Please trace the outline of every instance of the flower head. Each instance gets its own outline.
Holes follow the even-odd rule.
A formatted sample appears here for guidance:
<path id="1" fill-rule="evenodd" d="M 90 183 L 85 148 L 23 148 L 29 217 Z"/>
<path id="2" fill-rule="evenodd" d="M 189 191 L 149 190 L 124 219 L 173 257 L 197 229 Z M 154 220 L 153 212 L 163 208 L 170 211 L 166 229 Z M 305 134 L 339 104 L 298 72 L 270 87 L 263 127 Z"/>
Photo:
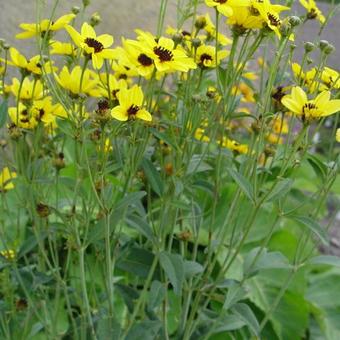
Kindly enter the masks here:
<path id="1" fill-rule="evenodd" d="M 305 122 L 309 122 L 322 117 L 328 116 L 337 112 L 340 111 L 340 100 L 330 100 L 330 91 L 325 91 L 321 92 L 316 98 L 312 100 L 308 100 L 307 96 L 303 89 L 299 87 L 293 87 L 291 93 L 291 94 L 284 96 L 281 101 L 283 105 L 287 108 L 294 114 L 298 115 Z"/>
<path id="2" fill-rule="evenodd" d="M 62 29 L 68 24 L 72 21 L 71 20 L 75 18 L 75 14 L 66 14 L 55 21 L 51 21 L 47 19 L 42 20 L 39 24 L 33 23 L 23 23 L 18 26 L 24 31 L 16 35 L 17 40 L 18 39 L 24 39 L 31 38 L 40 34 L 40 35 L 44 35 L 47 31 L 57 31 Z"/>
<path id="3" fill-rule="evenodd" d="M 151 121 L 152 117 L 150 113 L 146 110 L 143 107 L 144 96 L 141 87 L 135 85 L 130 89 L 126 89 L 122 88 L 117 94 L 119 105 L 113 108 L 111 112 L 112 117 L 120 121 L 126 121 L 130 119 L 139 119 L 147 121 Z"/>
<path id="4" fill-rule="evenodd" d="M 6 191 L 10 190 L 14 188 L 14 184 L 12 183 L 12 179 L 17 177 L 17 175 L 15 172 L 11 172 L 8 167 L 4 167 L 0 173 L 0 191 Z"/>
<path id="5" fill-rule="evenodd" d="M 80 66 L 76 66 L 70 71 L 65 65 L 59 74 L 60 75 L 55 75 L 56 79 L 61 86 L 65 89 L 69 91 L 73 95 L 78 95 L 82 93 L 95 97 L 100 96 L 100 92 L 97 87 L 99 82 L 98 77 L 96 73 L 88 69 L 85 70 L 83 74 Z"/>
<path id="6" fill-rule="evenodd" d="M 226 57 L 227 57 L 228 53 L 227 51 L 223 50 L 217 52 L 217 61 L 216 58 L 216 48 L 213 46 L 206 45 L 202 45 L 197 48 L 196 55 L 196 63 L 202 68 L 213 68 L 220 64 L 221 60 Z"/>
<path id="7" fill-rule="evenodd" d="M 138 39 L 143 46 L 144 46 L 143 50 L 147 56 L 151 56 L 151 59 L 153 59 L 157 71 L 164 72 L 171 72 L 176 71 L 187 72 L 191 69 L 195 69 L 197 66 L 192 58 L 188 56 L 183 48 L 179 45 L 175 46 L 174 40 L 163 37 L 157 39 L 151 34 L 146 32 L 138 31 L 137 32 L 139 35 Z"/>
<path id="8" fill-rule="evenodd" d="M 95 69 L 99 69 L 103 66 L 104 59 L 111 59 L 115 58 L 115 54 L 114 50 L 109 48 L 113 43 L 114 40 L 112 36 L 107 34 L 104 34 L 97 36 L 95 31 L 92 26 L 85 22 L 81 28 L 81 33 L 77 32 L 72 26 L 68 25 L 65 28 L 71 37 L 76 46 L 80 47 L 84 51 L 85 55 L 89 56 L 92 60 L 93 66 Z"/>
<path id="9" fill-rule="evenodd" d="M 234 10 L 237 10 L 239 6 L 240 7 L 245 7 L 249 6 L 250 2 L 250 0 L 205 0 L 205 4 L 209 7 L 214 7 L 218 10 L 217 11 L 226 16 L 229 16 L 233 15 Z"/>
<path id="10" fill-rule="evenodd" d="M 300 0 L 300 4 L 307 10 L 307 19 L 318 19 L 322 24 L 325 22 L 325 18 L 322 13 L 317 6 L 314 0 Z"/>

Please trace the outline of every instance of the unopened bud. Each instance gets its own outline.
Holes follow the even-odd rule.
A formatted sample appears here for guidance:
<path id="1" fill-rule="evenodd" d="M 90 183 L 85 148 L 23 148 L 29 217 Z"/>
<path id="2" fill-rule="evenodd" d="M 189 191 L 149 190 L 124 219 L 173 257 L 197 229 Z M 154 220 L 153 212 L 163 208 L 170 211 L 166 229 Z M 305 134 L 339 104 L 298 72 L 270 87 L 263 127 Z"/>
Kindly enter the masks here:
<path id="1" fill-rule="evenodd" d="M 311 42 L 305 42 L 304 44 L 304 48 L 306 52 L 307 53 L 312 52 L 315 47 L 315 45 Z"/>
<path id="2" fill-rule="evenodd" d="M 172 38 L 172 39 L 175 43 L 177 45 L 181 43 L 183 38 L 182 34 L 178 33 L 177 33 L 173 35 Z"/>
<path id="3" fill-rule="evenodd" d="M 97 12 L 93 14 L 90 19 L 90 25 L 94 27 L 95 26 L 96 26 L 101 22 L 101 18 L 99 14 Z"/>
<path id="4" fill-rule="evenodd" d="M 201 44 L 201 40 L 197 38 L 193 38 L 195 39 L 192 39 L 192 44 L 194 48 L 198 48 Z"/>
<path id="5" fill-rule="evenodd" d="M 50 209 L 49 206 L 43 203 L 38 203 L 36 207 L 36 211 L 38 215 L 42 218 L 45 218 L 49 216 L 51 212 L 50 213 Z"/>
<path id="6" fill-rule="evenodd" d="M 330 43 L 326 40 L 320 40 L 319 44 L 319 48 L 322 50 L 324 50 L 329 44 Z"/>
<path id="7" fill-rule="evenodd" d="M 198 30 L 203 29 L 206 25 L 206 18 L 204 16 L 201 16 L 197 17 L 197 18 L 195 22 L 195 26 Z"/>
<path id="8" fill-rule="evenodd" d="M 292 27 L 290 23 L 288 22 L 282 22 L 282 24 L 280 26 L 280 33 L 283 34 L 281 35 L 286 37 L 291 34 L 291 29 Z"/>
<path id="9" fill-rule="evenodd" d="M 324 53 L 328 55 L 334 52 L 335 51 L 335 47 L 331 44 L 328 45 L 328 46 L 324 48 Z"/>
<path id="10" fill-rule="evenodd" d="M 72 13 L 76 15 L 80 12 L 80 7 L 78 6 L 73 6 L 72 9 Z"/>
<path id="11" fill-rule="evenodd" d="M 83 6 L 86 7 L 90 5 L 90 0 L 82 0 Z"/>
<path id="12" fill-rule="evenodd" d="M 297 16 L 290 16 L 288 20 L 290 25 L 293 27 L 295 27 L 301 24 L 301 19 Z"/>

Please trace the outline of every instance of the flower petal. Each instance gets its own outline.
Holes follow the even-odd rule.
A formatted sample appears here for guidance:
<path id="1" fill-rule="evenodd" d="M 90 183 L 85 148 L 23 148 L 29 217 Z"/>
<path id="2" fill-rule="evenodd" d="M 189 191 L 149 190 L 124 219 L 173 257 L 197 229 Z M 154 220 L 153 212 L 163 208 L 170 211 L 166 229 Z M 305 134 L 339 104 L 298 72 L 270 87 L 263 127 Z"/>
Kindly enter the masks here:
<path id="1" fill-rule="evenodd" d="M 115 106 L 111 111 L 111 116 L 116 119 L 120 121 L 126 121 L 128 120 L 128 116 L 127 113 L 122 106 Z"/>

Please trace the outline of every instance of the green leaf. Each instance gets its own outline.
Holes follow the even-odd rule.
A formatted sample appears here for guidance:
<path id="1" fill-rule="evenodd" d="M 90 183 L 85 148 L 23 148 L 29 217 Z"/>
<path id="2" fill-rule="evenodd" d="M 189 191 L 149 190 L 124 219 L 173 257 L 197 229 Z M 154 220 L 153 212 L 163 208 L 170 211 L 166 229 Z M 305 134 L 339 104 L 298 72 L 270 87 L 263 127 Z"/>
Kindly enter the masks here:
<path id="1" fill-rule="evenodd" d="M 160 263 L 162 267 L 173 287 L 174 291 L 176 295 L 181 295 L 181 291 L 184 280 L 184 274 L 185 276 L 184 267 L 184 262 L 182 257 L 178 254 L 173 254 L 166 252 L 161 252 L 160 255 Z"/>
<path id="2" fill-rule="evenodd" d="M 329 255 L 320 255 L 310 259 L 307 263 L 309 264 L 316 265 L 328 265 L 334 267 L 339 267 L 340 269 L 340 257 Z"/>
<path id="3" fill-rule="evenodd" d="M 128 226 L 136 230 L 146 237 L 148 239 L 154 242 L 155 241 L 152 229 L 151 228 L 147 221 L 141 217 L 136 215 L 137 214 L 131 214 L 127 216 L 126 216 L 125 220 Z"/>
<path id="4" fill-rule="evenodd" d="M 0 128 L 2 128 L 5 124 L 7 120 L 8 110 L 8 104 L 7 100 L 5 100 L 1 103 L 0 108 Z"/>
<path id="5" fill-rule="evenodd" d="M 288 260 L 282 253 L 278 252 L 267 252 L 267 249 L 262 249 L 258 247 L 251 250 L 246 256 L 244 262 L 244 273 L 246 273 L 248 277 L 256 274 L 259 270 L 268 269 L 288 269 L 291 267 Z"/>
<path id="6" fill-rule="evenodd" d="M 307 160 L 312 167 L 316 175 L 322 182 L 324 181 L 327 174 L 327 167 L 316 155 L 308 154 L 307 159 Z"/>
<path id="7" fill-rule="evenodd" d="M 241 286 L 238 284 L 233 284 L 228 290 L 225 301 L 223 307 L 223 309 L 227 310 L 234 305 L 239 301 L 245 298 L 246 294 L 246 290 Z"/>
<path id="8" fill-rule="evenodd" d="M 255 201 L 254 198 L 254 194 L 253 189 L 249 181 L 242 175 L 233 169 L 229 167 L 228 171 L 230 175 L 234 180 L 240 188 L 245 195 L 253 202 Z"/>
<path id="9" fill-rule="evenodd" d="M 246 304 L 242 303 L 239 303 L 233 306 L 232 310 L 233 314 L 237 316 L 243 321 L 246 323 L 246 324 L 255 335 L 258 336 L 260 331 L 260 326 L 256 317 L 250 307 Z"/>
<path id="10" fill-rule="evenodd" d="M 166 144 L 170 146 L 176 150 L 178 150 L 178 148 L 176 144 L 164 133 L 157 130 L 153 128 L 150 128 L 151 133 L 157 138 L 160 140 L 165 142 Z"/>
<path id="11" fill-rule="evenodd" d="M 139 298 L 139 293 L 133 288 L 127 285 L 125 285 L 120 283 L 116 283 L 115 286 L 118 292 L 119 292 L 123 299 L 130 313 L 132 313 L 134 309 L 135 301 L 136 300 Z"/>
<path id="12" fill-rule="evenodd" d="M 223 318 L 221 322 L 216 326 L 211 334 L 213 334 L 230 331 L 236 330 L 241 328 L 245 326 L 247 324 L 237 315 L 227 315 L 227 316 Z"/>
<path id="13" fill-rule="evenodd" d="M 150 185 L 153 191 L 160 197 L 161 197 L 164 191 L 164 185 L 162 181 L 162 179 L 159 173 L 152 162 L 148 159 L 144 158 L 142 162 L 142 167 Z"/>
<path id="14" fill-rule="evenodd" d="M 190 278 L 198 274 L 202 273 L 204 269 L 202 265 L 197 262 L 193 261 L 189 261 L 185 260 L 184 263 L 184 268 L 185 276 L 186 278 Z"/>
<path id="15" fill-rule="evenodd" d="M 22 257 L 31 251 L 38 245 L 38 241 L 43 241 L 47 236 L 49 234 L 45 231 L 43 231 L 39 233 L 39 240 L 37 238 L 35 235 L 29 236 L 24 242 L 21 246 L 19 251 L 18 258 L 20 258 Z"/>
<path id="16" fill-rule="evenodd" d="M 151 268 L 154 258 L 154 254 L 148 251 L 141 248 L 133 247 L 126 250 L 118 259 L 116 264 L 117 268 L 128 272 L 136 275 L 143 278 L 147 277 Z"/>
<path id="17" fill-rule="evenodd" d="M 127 335 L 125 339 L 126 340 L 134 340 L 138 339 L 149 340 L 153 340 L 158 339 L 158 334 L 160 330 L 162 325 L 159 321 L 154 321 L 148 320 L 139 323 L 135 323 Z"/>
<path id="18" fill-rule="evenodd" d="M 160 305 L 164 299 L 166 291 L 165 287 L 164 286 L 160 281 L 156 280 L 152 282 L 150 289 L 148 304 L 149 311 L 154 309 Z"/>
<path id="19" fill-rule="evenodd" d="M 266 201 L 275 201 L 283 197 L 287 194 L 288 194 L 291 189 L 292 186 L 294 181 L 293 180 L 288 178 L 284 178 L 277 183 L 274 188 L 266 198 Z"/>
<path id="20" fill-rule="evenodd" d="M 326 230 L 321 227 L 315 220 L 307 216 L 290 215 L 287 217 L 301 224 L 306 227 L 316 235 L 324 245 L 328 245 L 329 241 L 328 240 L 328 236 Z"/>
<path id="21" fill-rule="evenodd" d="M 118 322 L 111 317 L 105 316 L 101 316 L 98 321 L 96 325 L 96 334 L 99 340 L 100 339 L 106 339 L 117 340 L 121 339 L 121 328 Z"/>
<path id="22" fill-rule="evenodd" d="M 123 210 L 129 206 L 138 202 L 146 195 L 146 192 L 144 191 L 137 191 L 139 192 L 135 192 L 129 193 L 118 202 L 115 207 L 115 211 L 119 211 Z"/>

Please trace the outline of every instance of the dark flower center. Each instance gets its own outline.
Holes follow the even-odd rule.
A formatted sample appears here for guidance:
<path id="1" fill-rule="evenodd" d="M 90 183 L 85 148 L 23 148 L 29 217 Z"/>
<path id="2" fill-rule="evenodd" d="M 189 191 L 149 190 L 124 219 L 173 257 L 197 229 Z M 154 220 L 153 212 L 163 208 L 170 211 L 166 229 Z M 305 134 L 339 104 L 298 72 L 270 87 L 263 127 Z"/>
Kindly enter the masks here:
<path id="1" fill-rule="evenodd" d="M 171 61 L 173 58 L 173 53 L 169 50 L 163 47 L 159 46 L 157 47 L 155 47 L 153 51 L 158 56 L 160 61 L 162 62 Z"/>
<path id="2" fill-rule="evenodd" d="M 268 12 L 267 14 L 268 20 L 269 20 L 271 25 L 276 26 L 280 26 L 281 22 L 280 19 L 273 14 Z"/>
<path id="3" fill-rule="evenodd" d="M 308 103 L 304 104 L 304 105 L 302 109 L 304 115 L 305 113 L 306 109 L 308 111 L 315 109 L 317 109 L 317 106 L 313 103 Z"/>
<path id="4" fill-rule="evenodd" d="M 94 52 L 97 53 L 101 52 L 104 48 L 103 44 L 96 40 L 97 39 L 91 38 L 87 38 L 86 37 L 85 42 L 89 48 L 90 47 L 94 48 Z"/>
<path id="5" fill-rule="evenodd" d="M 206 53 L 203 53 L 200 58 L 200 63 L 204 65 L 204 61 L 208 60 L 211 61 L 213 60 L 212 56 Z"/>
<path id="6" fill-rule="evenodd" d="M 307 19 L 313 19 L 317 18 L 317 13 L 315 8 L 312 8 L 307 14 Z"/>
<path id="7" fill-rule="evenodd" d="M 107 110 L 109 110 L 109 104 L 107 100 L 100 100 L 97 105 L 98 105 L 98 109 L 97 112 L 102 113 L 106 111 Z"/>
<path id="8" fill-rule="evenodd" d="M 138 61 L 141 65 L 146 66 L 144 67 L 151 66 L 153 64 L 153 60 L 149 57 L 143 53 L 138 56 Z"/>
<path id="9" fill-rule="evenodd" d="M 134 117 L 140 109 L 139 106 L 135 105 L 131 105 L 129 109 L 127 111 L 129 118 L 134 118 Z"/>

